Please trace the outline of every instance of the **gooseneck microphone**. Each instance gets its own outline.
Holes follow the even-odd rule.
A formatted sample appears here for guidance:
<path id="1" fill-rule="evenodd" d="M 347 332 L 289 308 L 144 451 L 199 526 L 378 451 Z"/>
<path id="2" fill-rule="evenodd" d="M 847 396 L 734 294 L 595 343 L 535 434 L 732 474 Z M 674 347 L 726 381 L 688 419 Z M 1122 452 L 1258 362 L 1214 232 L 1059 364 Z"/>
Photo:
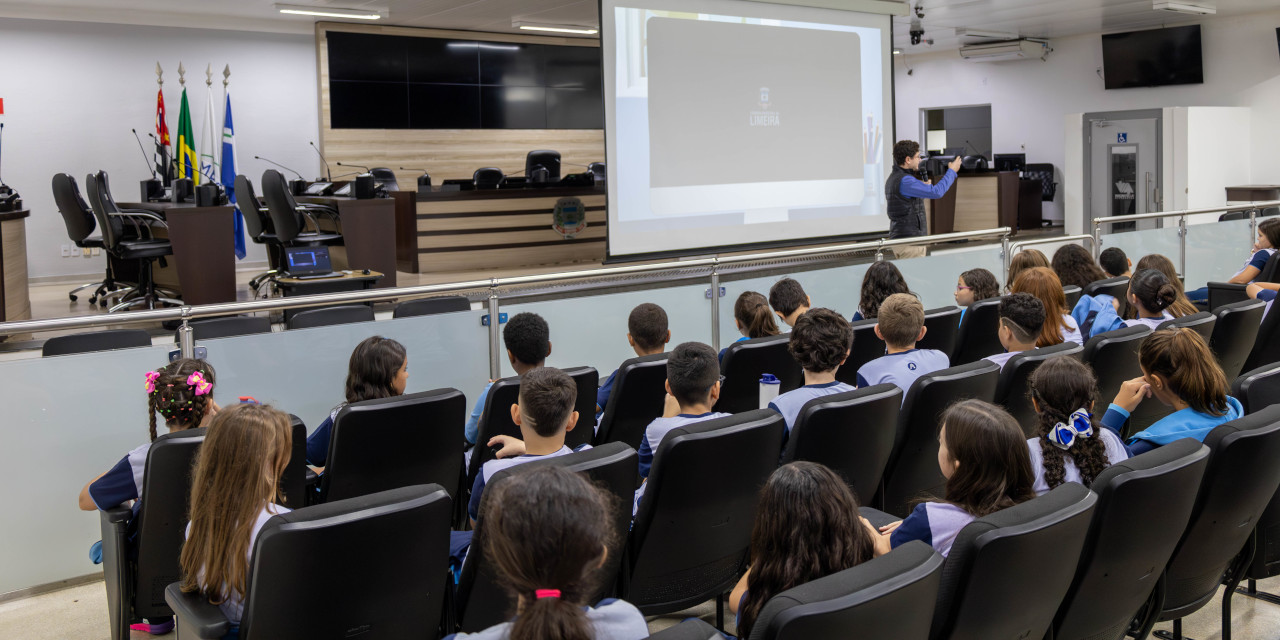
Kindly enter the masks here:
<path id="1" fill-rule="evenodd" d="M 314 149 L 324 164 L 325 166 L 327 179 L 328 183 L 333 181 L 331 170 L 327 161 L 322 152 L 318 148 L 314 141 L 309 141 L 310 146 Z"/>
<path id="2" fill-rule="evenodd" d="M 279 163 L 264 157 L 255 155 L 253 159 L 261 160 L 273 165 L 281 168 L 293 173 L 298 176 L 298 180 L 305 180 L 300 173 Z"/>
<path id="3" fill-rule="evenodd" d="M 157 179 L 158 178 L 153 161 L 148 157 L 144 146 L 141 142 L 140 137 L 136 130 L 137 129 L 131 129 L 139 146 L 144 159 L 144 164 L 148 165 L 153 179 Z"/>
<path id="4" fill-rule="evenodd" d="M 357 168 L 362 169 L 366 172 L 370 171 L 369 167 L 358 165 L 348 163 L 336 162 L 337 166 L 345 166 Z"/>

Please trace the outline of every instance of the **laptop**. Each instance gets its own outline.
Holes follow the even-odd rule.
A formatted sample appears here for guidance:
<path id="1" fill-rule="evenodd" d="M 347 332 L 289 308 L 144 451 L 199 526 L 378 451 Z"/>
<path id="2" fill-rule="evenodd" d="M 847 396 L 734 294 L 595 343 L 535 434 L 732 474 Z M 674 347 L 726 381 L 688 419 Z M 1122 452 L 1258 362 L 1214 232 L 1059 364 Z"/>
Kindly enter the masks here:
<path id="1" fill-rule="evenodd" d="M 285 270 L 288 277 L 299 279 L 315 279 L 340 277 L 344 274 L 333 272 L 328 246 L 302 246 L 300 247 L 286 247 L 284 251 L 286 266 Z"/>

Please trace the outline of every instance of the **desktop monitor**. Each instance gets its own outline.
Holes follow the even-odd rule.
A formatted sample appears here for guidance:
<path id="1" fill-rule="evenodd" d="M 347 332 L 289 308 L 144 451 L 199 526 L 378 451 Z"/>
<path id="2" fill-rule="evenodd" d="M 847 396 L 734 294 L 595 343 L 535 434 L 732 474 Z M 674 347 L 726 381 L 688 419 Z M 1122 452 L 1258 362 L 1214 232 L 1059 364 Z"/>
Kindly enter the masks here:
<path id="1" fill-rule="evenodd" d="M 1013 154 L 994 154 L 994 167 L 996 171 L 1016 171 L 1020 172 L 1024 170 L 1026 163 L 1026 157 L 1025 153 L 1017 153 Z"/>

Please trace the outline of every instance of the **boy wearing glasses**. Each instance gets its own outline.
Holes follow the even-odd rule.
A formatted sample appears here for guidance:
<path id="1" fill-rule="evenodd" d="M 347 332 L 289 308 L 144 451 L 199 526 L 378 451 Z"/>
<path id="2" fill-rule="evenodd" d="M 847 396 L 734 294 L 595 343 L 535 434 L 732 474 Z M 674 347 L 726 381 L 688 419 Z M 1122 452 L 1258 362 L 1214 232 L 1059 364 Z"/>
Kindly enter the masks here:
<path id="1" fill-rule="evenodd" d="M 923 199 L 940 199 L 950 188 L 955 180 L 962 161 L 958 155 L 948 166 L 948 170 L 936 184 L 927 184 L 915 176 L 924 157 L 917 142 L 908 140 L 896 142 L 893 152 L 895 168 L 887 179 L 885 188 L 890 224 L 890 239 L 922 236 L 928 234 Z M 925 251 L 924 246 L 903 246 L 894 248 L 895 255 L 899 258 L 924 257 Z"/>

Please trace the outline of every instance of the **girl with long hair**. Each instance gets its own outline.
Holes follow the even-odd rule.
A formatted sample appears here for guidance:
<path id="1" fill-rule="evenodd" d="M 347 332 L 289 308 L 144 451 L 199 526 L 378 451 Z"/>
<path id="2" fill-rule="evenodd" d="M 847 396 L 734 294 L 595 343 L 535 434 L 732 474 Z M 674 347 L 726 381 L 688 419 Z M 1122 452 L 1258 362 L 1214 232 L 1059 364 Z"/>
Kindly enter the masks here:
<path id="1" fill-rule="evenodd" d="M 292 436 L 291 421 L 287 415 L 266 405 L 246 403 L 233 406 L 219 412 L 210 425 L 193 472 L 190 518 L 180 558 L 182 573 L 181 589 L 185 592 L 202 594 L 219 607 L 231 623 L 234 638 L 242 617 L 249 574 L 249 565 L 256 536 L 271 517 L 291 511 L 275 503 L 283 501 L 279 481 L 290 459 Z"/>
<path id="2" fill-rule="evenodd" d="M 905 279 L 899 269 L 891 261 L 878 261 L 871 264 L 866 271 L 861 285 L 859 306 L 851 320 L 856 321 L 876 318 L 881 304 L 891 295 L 899 293 L 911 293 Z"/>
<path id="3" fill-rule="evenodd" d="M 1033 488 L 1037 495 L 1043 494 L 1066 482 L 1076 482 L 1088 487 L 1101 472 L 1113 464 L 1129 458 L 1123 442 L 1112 430 L 1094 427 L 1093 413 L 1096 379 L 1089 367 L 1071 358 L 1053 358 L 1036 369 L 1029 382 L 1029 395 L 1038 417 L 1037 436 L 1027 441 L 1034 481 Z"/>
<path id="4" fill-rule="evenodd" d="M 1161 324 L 1173 317 L 1168 311 L 1168 307 L 1176 303 L 1181 292 L 1177 285 L 1171 283 L 1163 273 L 1154 269 L 1146 269 L 1134 273 L 1130 280 L 1127 297 L 1129 305 L 1136 309 L 1136 318 L 1125 321 L 1126 326 L 1145 325 L 1154 330 Z"/>
<path id="5" fill-rule="evenodd" d="M 1175 267 L 1170 259 L 1160 254 L 1148 254 L 1140 259 L 1133 269 L 1134 273 L 1148 269 L 1156 269 L 1165 275 L 1169 282 L 1174 284 L 1178 291 L 1178 299 L 1166 308 L 1172 317 L 1176 318 L 1195 313 L 1200 310 L 1186 297 Z M 1136 317 L 1136 310 L 1130 307 L 1127 314 Z"/>
<path id="6" fill-rule="evenodd" d="M 332 425 L 340 410 L 348 404 L 367 400 L 398 396 L 404 393 L 409 375 L 407 368 L 407 353 L 403 345 L 397 341 L 379 336 L 372 336 L 359 343 L 351 354 L 345 386 L 345 400 L 333 408 L 328 416 L 307 439 L 307 463 L 322 468 L 327 462 Z"/>
<path id="7" fill-rule="evenodd" d="M 1076 286 L 1083 289 L 1095 281 L 1106 279 L 1108 275 L 1094 261 L 1091 253 L 1079 245 L 1070 244 L 1060 247 L 1054 254 L 1051 263 L 1051 267 L 1058 276 L 1064 286 Z"/>
<path id="8" fill-rule="evenodd" d="M 1048 258 L 1041 252 L 1035 249 L 1025 249 L 1012 256 L 1006 280 L 1005 292 L 1012 292 L 1013 283 L 1022 272 L 1029 269 L 1039 267 L 1049 268 L 1051 266 Z"/>
<path id="9" fill-rule="evenodd" d="M 1101 422 L 1104 426 L 1120 434 L 1130 415 L 1142 401 L 1152 396 L 1175 411 L 1133 435 L 1126 443 L 1131 455 L 1137 455 L 1182 438 L 1191 438 L 1201 441 L 1214 427 L 1244 416 L 1244 409 L 1238 400 L 1230 396 L 1227 380 L 1216 359 L 1201 336 L 1189 328 L 1158 330 L 1144 340 L 1139 350 L 1139 362 L 1143 376 L 1124 382 Z"/>
<path id="10" fill-rule="evenodd" d="M 544 467 L 497 485 L 484 502 L 480 536 L 485 552 L 495 565 L 499 581 L 517 601 L 514 619 L 473 634 L 456 634 L 455 638 L 506 640 L 538 640 L 546 638 L 569 640 L 629 640 L 649 637 L 647 623 L 638 609 L 623 600 L 607 599 L 594 604 L 590 601 L 599 586 L 599 570 L 604 564 L 614 537 L 612 509 L 617 508 L 605 494 L 580 475 L 560 467 Z"/>
<path id="11" fill-rule="evenodd" d="M 751 539 L 750 568 L 734 588 L 729 599 L 730 609 L 738 615 L 736 629 L 739 637 L 748 637 L 764 605 L 774 596 L 788 589 L 857 565 L 874 557 L 874 538 L 858 517 L 858 503 L 848 485 L 826 466 L 812 462 L 793 462 L 776 470 L 762 489 Z"/>
<path id="12" fill-rule="evenodd" d="M 921 502 L 907 518 L 876 530 L 868 522 L 864 525 L 875 534 L 876 555 L 882 555 L 891 549 L 913 540 L 921 540 L 929 544 L 943 556 L 947 556 L 960 530 L 973 521 L 1035 497 L 1031 465 L 1025 436 L 1019 424 L 1002 408 L 980 400 L 970 399 L 954 403 L 942 414 L 939 441 L 938 463 L 946 482 L 946 500 Z"/>
<path id="13" fill-rule="evenodd" d="M 1045 305 L 1045 320 L 1036 347 L 1044 347 L 1069 341 L 1079 344 L 1085 344 L 1075 320 L 1071 317 L 1062 285 L 1054 271 L 1046 267 L 1035 267 L 1022 271 L 1013 283 L 1011 293 L 1025 292 L 1037 297 Z"/>
<path id="14" fill-rule="evenodd" d="M 737 341 L 780 335 L 780 331 L 775 320 L 775 315 L 771 309 L 767 299 L 763 294 L 753 291 L 744 291 L 737 298 L 734 305 L 734 316 L 736 327 L 742 335 Z M 719 357 L 722 361 L 727 348 L 720 350 Z"/>

